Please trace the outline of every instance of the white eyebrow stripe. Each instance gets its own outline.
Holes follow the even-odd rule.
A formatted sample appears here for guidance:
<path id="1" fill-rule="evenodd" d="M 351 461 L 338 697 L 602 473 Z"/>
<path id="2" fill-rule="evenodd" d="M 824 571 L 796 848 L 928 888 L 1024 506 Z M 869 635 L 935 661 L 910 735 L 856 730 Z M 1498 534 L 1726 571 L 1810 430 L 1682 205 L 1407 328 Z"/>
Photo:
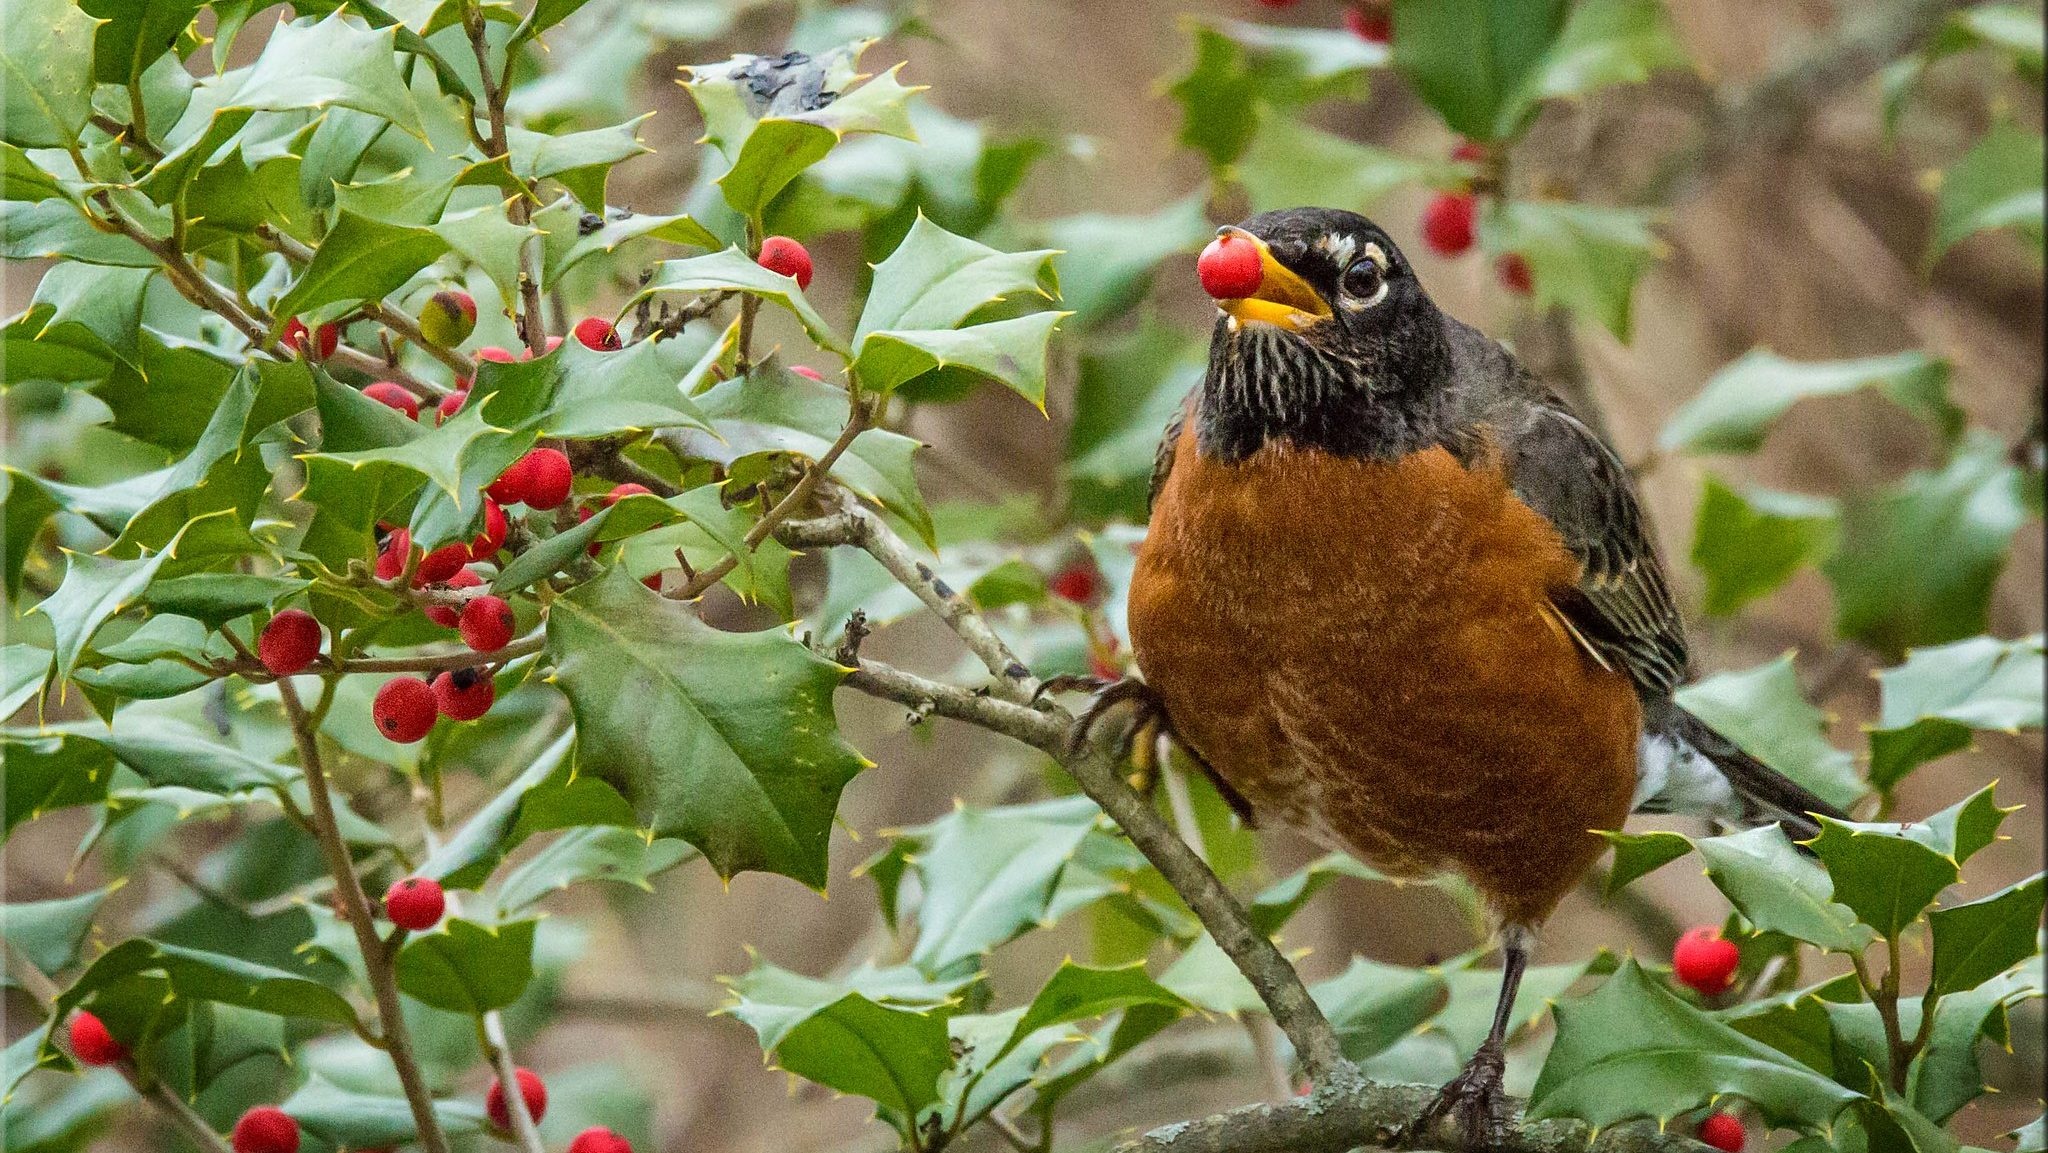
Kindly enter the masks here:
<path id="1" fill-rule="evenodd" d="M 1340 267 L 1348 265 L 1356 247 L 1356 242 L 1352 237 L 1334 234 L 1326 234 L 1319 237 L 1315 243 L 1316 248 L 1332 258 L 1333 262 Z"/>
<path id="2" fill-rule="evenodd" d="M 1389 261 L 1383 249 L 1375 242 L 1368 241 L 1364 247 L 1365 255 L 1383 270 L 1388 267 Z"/>

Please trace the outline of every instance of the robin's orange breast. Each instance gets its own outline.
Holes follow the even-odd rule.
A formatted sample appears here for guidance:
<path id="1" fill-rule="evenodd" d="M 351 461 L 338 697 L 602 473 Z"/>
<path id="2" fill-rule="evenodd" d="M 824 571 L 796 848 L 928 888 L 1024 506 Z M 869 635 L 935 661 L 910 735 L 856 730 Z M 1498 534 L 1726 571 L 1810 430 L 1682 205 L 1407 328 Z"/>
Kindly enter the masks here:
<path id="1" fill-rule="evenodd" d="M 1593 828 L 1618 828 L 1631 807 L 1641 712 L 1629 680 L 1586 657 L 1554 613 L 1551 594 L 1574 586 L 1578 565 L 1551 524 L 1514 497 L 1497 468 L 1464 465 L 1440 448 L 1383 463 L 1273 445 L 1234 465 L 1201 457 L 1190 420 L 1157 500 L 1129 593 L 1130 630 L 1139 667 L 1161 699 L 1177 732 L 1260 811 L 1396 876 L 1461 871 L 1508 923 L 1539 924 L 1602 849 Z"/>

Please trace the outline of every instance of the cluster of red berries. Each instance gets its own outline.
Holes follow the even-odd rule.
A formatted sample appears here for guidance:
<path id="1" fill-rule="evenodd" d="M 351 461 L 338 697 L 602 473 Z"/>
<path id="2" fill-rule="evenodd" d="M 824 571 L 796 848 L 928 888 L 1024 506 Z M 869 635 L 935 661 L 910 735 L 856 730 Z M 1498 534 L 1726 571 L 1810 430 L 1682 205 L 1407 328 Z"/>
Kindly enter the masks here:
<path id="1" fill-rule="evenodd" d="M 1421 221 L 1421 231 L 1425 244 L 1437 254 L 1448 257 L 1459 256 L 1470 250 L 1476 240 L 1477 200 L 1470 191 L 1439 193 L 1425 206 Z M 1502 255 L 1495 262 L 1496 276 L 1503 287 L 1518 295 L 1529 295 L 1533 290 L 1533 273 L 1523 254 L 1510 252 Z M 1451 159 L 1464 164 L 1484 164 L 1490 155 L 1488 146 L 1466 139 L 1451 152 Z"/>
<path id="2" fill-rule="evenodd" d="M 302 1139 L 298 1122 L 282 1109 L 266 1105 L 252 1108 L 245 1112 L 234 1127 L 230 1141 L 235 1153 L 297 1153 Z M 633 1153 L 627 1140 L 608 1128 L 592 1127 L 582 1131 L 568 1144 L 567 1153 Z M 537 1074 L 520 1067 L 515 1072 L 520 1093 L 531 1119 L 537 1123 L 545 1112 L 547 1101 L 546 1087 Z M 500 1130 L 510 1130 L 512 1125 L 502 1084 L 495 1081 L 486 1095 L 486 1114 Z"/>

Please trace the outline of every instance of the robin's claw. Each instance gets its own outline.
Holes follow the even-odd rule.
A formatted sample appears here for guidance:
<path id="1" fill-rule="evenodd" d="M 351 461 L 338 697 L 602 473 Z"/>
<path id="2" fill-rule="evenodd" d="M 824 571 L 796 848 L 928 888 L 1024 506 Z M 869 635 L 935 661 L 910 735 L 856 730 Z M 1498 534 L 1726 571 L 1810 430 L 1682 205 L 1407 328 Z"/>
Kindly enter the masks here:
<path id="1" fill-rule="evenodd" d="M 1407 1127 L 1400 1142 L 1402 1146 L 1453 1149 L 1472 1151 L 1504 1148 L 1510 1134 L 1512 1120 L 1503 1087 L 1505 1061 L 1500 1047 L 1491 1040 L 1484 1044 L 1460 1074 L 1443 1087 L 1425 1110 Z M 1439 1139 L 1435 1134 L 1446 1121 L 1453 1127 L 1448 1140 Z"/>
<path id="2" fill-rule="evenodd" d="M 1062 674 L 1048 679 L 1040 683 L 1032 698 L 1034 704 L 1045 697 L 1059 693 L 1080 691 L 1093 694 L 1101 692 L 1116 683 L 1100 677 L 1082 674 Z"/>

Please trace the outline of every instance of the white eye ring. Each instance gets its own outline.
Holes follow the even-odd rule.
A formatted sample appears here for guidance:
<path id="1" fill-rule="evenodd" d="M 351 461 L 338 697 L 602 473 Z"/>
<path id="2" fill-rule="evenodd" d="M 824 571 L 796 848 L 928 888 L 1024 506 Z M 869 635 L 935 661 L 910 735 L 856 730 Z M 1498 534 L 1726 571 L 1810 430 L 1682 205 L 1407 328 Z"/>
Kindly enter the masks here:
<path id="1" fill-rule="evenodd" d="M 1370 297 L 1364 298 L 1347 297 L 1341 300 L 1341 306 L 1350 312 L 1359 312 L 1382 303 L 1389 294 L 1391 280 L 1385 275 L 1389 267 L 1389 261 L 1383 249 L 1374 242 L 1367 241 L 1359 260 L 1368 260 L 1382 273 L 1379 287 Z"/>

